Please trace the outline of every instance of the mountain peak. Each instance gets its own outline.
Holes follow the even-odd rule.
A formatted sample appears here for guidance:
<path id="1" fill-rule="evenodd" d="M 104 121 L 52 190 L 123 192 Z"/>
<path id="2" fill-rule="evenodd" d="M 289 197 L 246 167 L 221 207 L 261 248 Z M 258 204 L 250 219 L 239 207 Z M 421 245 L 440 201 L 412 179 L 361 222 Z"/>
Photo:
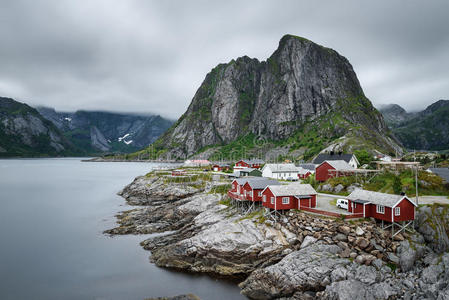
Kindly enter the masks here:
<path id="1" fill-rule="evenodd" d="M 174 126 L 155 143 L 154 147 L 173 157 L 181 157 L 190 156 L 205 148 L 222 147 L 249 136 L 259 139 L 283 143 L 293 135 L 298 134 L 297 140 L 291 142 L 290 149 L 305 147 L 313 148 L 313 153 L 328 146 L 333 141 L 346 135 L 346 140 L 360 130 L 350 131 L 352 127 L 362 126 L 367 133 L 383 150 L 393 152 L 401 148 L 388 135 L 388 131 L 380 114 L 365 96 L 355 73 L 349 61 L 335 51 L 321 46 L 301 37 L 286 34 L 281 39 L 275 52 L 264 62 L 244 56 L 227 64 L 220 64 L 209 73 L 195 94 L 187 110 Z M 324 137 L 315 136 L 315 143 L 305 141 L 304 136 L 309 131 Z M 246 148 L 255 146 L 249 141 L 242 146 Z M 360 146 L 362 137 L 354 137 Z M 222 153 L 227 157 L 231 153 Z"/>

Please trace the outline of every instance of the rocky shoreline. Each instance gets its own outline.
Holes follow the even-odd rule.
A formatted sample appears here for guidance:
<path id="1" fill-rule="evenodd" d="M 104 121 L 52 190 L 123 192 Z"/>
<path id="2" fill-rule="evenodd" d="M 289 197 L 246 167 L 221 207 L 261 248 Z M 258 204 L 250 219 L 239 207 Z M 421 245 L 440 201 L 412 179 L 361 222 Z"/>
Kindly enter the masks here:
<path id="1" fill-rule="evenodd" d="M 373 220 L 346 221 L 318 216 L 298 211 L 291 211 L 278 218 L 277 222 L 266 218 L 259 209 L 246 215 L 231 205 L 224 194 L 212 192 L 224 182 L 196 178 L 193 182 L 170 182 L 167 177 L 154 172 L 144 176 L 138 177 L 119 193 L 128 203 L 137 207 L 118 215 L 118 227 L 105 231 L 109 234 L 129 234 L 168 233 L 145 240 L 141 244 L 144 248 L 151 251 L 151 261 L 158 266 L 192 272 L 199 272 L 236 278 L 242 281 L 239 285 L 243 294 L 252 299 L 400 299 L 449 299 L 449 223 L 448 208 L 443 206 L 421 207 L 417 210 L 416 231 L 412 233 L 401 233 L 392 240 L 390 231 L 385 231 Z"/>

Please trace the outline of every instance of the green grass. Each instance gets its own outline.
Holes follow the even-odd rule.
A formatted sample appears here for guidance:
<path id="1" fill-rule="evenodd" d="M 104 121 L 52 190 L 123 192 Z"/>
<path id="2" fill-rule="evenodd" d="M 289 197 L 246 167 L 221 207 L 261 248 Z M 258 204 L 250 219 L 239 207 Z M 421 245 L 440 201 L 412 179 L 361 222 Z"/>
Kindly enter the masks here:
<path id="1" fill-rule="evenodd" d="M 394 194 L 399 194 L 403 191 L 409 196 L 415 196 L 415 176 L 413 171 L 409 170 L 405 170 L 397 174 L 390 172 L 379 173 L 368 181 L 360 177 L 351 176 L 332 178 L 320 185 L 329 184 L 334 187 L 340 184 L 344 186 L 345 188 L 355 183 L 360 183 L 364 189 L 372 191 Z M 434 174 L 423 171 L 419 171 L 418 176 L 418 193 L 422 195 L 449 196 L 449 185 L 444 183 L 442 179 Z M 344 195 L 348 195 L 345 189 L 339 194 Z M 395 181 L 398 186 L 395 186 Z"/>
<path id="2" fill-rule="evenodd" d="M 219 201 L 219 204 L 224 205 L 229 207 L 233 204 L 231 204 L 231 199 L 227 197 L 226 197 Z"/>
<path id="3" fill-rule="evenodd" d="M 215 186 L 211 189 L 210 193 L 217 194 L 227 194 L 227 193 L 231 188 L 231 184 L 227 184 L 223 185 L 219 185 Z"/>

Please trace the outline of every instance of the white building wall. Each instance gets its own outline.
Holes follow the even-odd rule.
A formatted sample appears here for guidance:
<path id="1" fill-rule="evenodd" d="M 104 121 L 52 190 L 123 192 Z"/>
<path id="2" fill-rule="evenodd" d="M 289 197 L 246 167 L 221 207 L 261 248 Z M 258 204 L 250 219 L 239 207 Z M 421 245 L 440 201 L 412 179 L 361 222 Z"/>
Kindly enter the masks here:
<path id="1" fill-rule="evenodd" d="M 264 167 L 262 170 L 262 177 L 273 178 L 273 174 L 270 168 Z"/>

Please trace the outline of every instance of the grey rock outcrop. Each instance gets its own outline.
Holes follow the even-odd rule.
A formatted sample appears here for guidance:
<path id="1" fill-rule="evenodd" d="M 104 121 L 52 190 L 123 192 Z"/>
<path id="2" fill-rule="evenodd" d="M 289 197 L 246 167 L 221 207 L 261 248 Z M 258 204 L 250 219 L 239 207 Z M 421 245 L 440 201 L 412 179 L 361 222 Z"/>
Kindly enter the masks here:
<path id="1" fill-rule="evenodd" d="M 444 206 L 434 206 L 430 207 L 429 206 L 425 207 L 422 207 L 417 210 L 416 215 L 415 227 L 423 236 L 425 240 L 429 245 L 435 252 L 440 253 L 449 251 L 449 219 L 448 208 Z"/>
<path id="2" fill-rule="evenodd" d="M 270 299 L 278 297 L 286 297 L 293 294 L 297 291 L 318 291 L 324 289 L 330 282 L 330 278 L 334 269 L 350 264 L 350 260 L 339 258 L 337 255 L 341 250 L 337 245 L 327 245 L 320 243 L 316 243 L 300 250 L 293 252 L 285 257 L 278 263 L 263 269 L 256 270 L 243 282 L 239 285 L 242 289 L 242 294 L 255 299 Z"/>
<path id="3" fill-rule="evenodd" d="M 140 176 L 135 178 L 133 182 L 125 187 L 119 194 L 121 196 L 125 198 L 130 205 L 142 205 L 157 204 L 158 201 L 177 200 L 191 196 L 201 191 L 197 188 L 187 184 L 168 184 L 165 182 L 163 177 L 154 177 Z"/>

